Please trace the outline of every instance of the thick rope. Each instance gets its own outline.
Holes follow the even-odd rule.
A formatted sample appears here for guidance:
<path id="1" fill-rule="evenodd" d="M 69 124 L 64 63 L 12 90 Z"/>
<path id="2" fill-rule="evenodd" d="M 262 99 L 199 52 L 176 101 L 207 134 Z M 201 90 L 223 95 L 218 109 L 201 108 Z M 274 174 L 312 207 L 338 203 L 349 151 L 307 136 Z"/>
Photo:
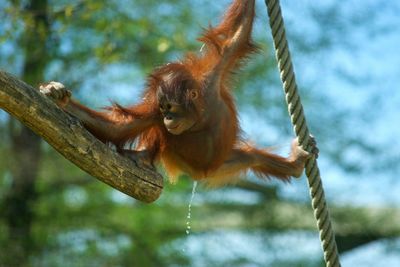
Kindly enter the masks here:
<path id="1" fill-rule="evenodd" d="M 279 2 L 279 0 L 265 0 L 268 10 L 270 26 L 272 31 L 278 64 L 288 107 L 289 112 L 296 136 L 298 137 L 299 143 L 305 150 L 309 149 L 310 134 L 308 129 L 298 91 L 287 41 L 284 27 L 284 23 Z M 306 162 L 306 174 L 308 178 L 308 183 L 312 200 L 312 205 L 318 228 L 321 242 L 324 253 L 324 258 L 327 267 L 336 267 L 340 266 L 339 256 L 327 206 L 319 170 L 315 156 Z"/>

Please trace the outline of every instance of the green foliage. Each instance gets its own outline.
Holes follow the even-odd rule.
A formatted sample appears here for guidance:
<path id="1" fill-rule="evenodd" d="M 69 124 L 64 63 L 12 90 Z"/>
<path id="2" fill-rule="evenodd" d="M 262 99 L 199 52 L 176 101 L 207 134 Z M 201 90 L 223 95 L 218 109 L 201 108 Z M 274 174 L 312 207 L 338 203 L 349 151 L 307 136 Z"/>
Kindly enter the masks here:
<path id="1" fill-rule="evenodd" d="M 239 191 L 234 194 L 241 202 L 229 201 L 229 189 L 206 192 L 203 188 L 196 196 L 192 221 L 193 233 L 189 236 L 185 235 L 187 210 L 192 184 L 189 179 L 184 178 L 176 185 L 167 184 L 160 200 L 150 205 L 142 204 L 123 195 L 87 175 L 59 155 L 48 145 L 42 144 L 43 157 L 36 185 L 38 197 L 32 204 L 35 215 L 31 232 L 34 242 L 34 252 L 30 260 L 32 266 L 201 266 L 261 266 L 253 253 L 236 255 L 233 245 L 221 241 L 228 233 L 223 231 L 231 228 L 233 233 L 244 232 L 246 236 L 274 236 L 270 229 L 283 230 L 271 222 L 267 225 L 247 226 L 246 220 L 263 218 L 265 209 L 251 217 L 255 209 L 266 205 L 256 192 Z M 228 1 L 134 0 L 111 1 L 99 0 L 49 0 L 48 19 L 50 31 L 41 26 L 36 27 L 38 34 L 32 39 L 26 38 L 34 27 L 33 14 L 26 10 L 28 1 L 0 1 L 2 20 L 0 27 L 0 68 L 20 75 L 26 55 L 36 47 L 47 48 L 43 74 L 35 72 L 37 65 L 28 71 L 34 79 L 59 80 L 76 90 L 75 96 L 91 95 L 83 101 L 96 102 L 95 98 L 106 99 L 113 93 L 127 96 L 125 90 L 143 87 L 145 76 L 153 67 L 178 58 L 186 51 L 197 51 L 201 46 L 195 39 L 209 23 L 213 23 Z M 345 171 L 347 175 L 365 173 L 376 167 L 381 172 L 398 171 L 398 150 L 388 153 L 382 148 L 354 133 L 359 127 L 352 124 L 361 113 L 351 114 L 342 104 L 343 96 L 338 97 L 336 102 L 329 97 L 321 74 L 317 80 L 300 78 L 302 100 L 312 129 L 329 164 Z M 277 132 L 280 142 L 291 133 L 271 42 L 267 37 L 265 8 L 259 5 L 255 37 L 261 47 L 261 52 L 253 56 L 247 67 L 238 75 L 235 91 L 240 111 L 252 113 L 251 125 L 262 134 L 262 142 L 273 138 L 271 132 Z M 286 21 L 296 68 L 301 78 L 311 68 L 328 67 L 319 62 L 335 48 L 342 45 L 357 50 L 350 37 L 365 21 L 379 13 L 372 10 L 355 14 L 349 25 L 337 3 L 324 8 L 317 5 L 305 13 L 318 24 L 313 32 L 297 27 L 296 22 L 304 20 L 295 3 L 291 2 L 290 6 L 284 7 Z M 8 118 L 0 113 L 0 204 L 11 187 L 12 176 L 9 171 L 11 164 L 22 165 L 10 157 Z M 271 258 L 272 266 L 319 266 L 321 261 L 319 249 L 313 257 L 279 258 L 266 240 L 260 240 L 258 247 Z M 218 259 L 211 259 L 210 252 L 191 254 L 187 246 L 194 243 L 199 247 L 207 246 L 206 240 L 212 235 L 221 244 L 217 250 L 226 252 Z M 351 75 L 340 68 L 341 77 L 360 88 L 359 93 L 363 93 L 366 74 Z M 0 247 L 8 246 L 6 220 L 0 216 Z M 272 127 L 270 132 L 260 129 L 261 120 Z M 363 119 L 369 126 L 371 113 L 363 111 Z M 318 237 L 305 236 L 318 246 Z M 237 245 L 243 249 L 255 244 L 249 243 Z M 375 106 L 377 97 L 370 97 L 370 104 Z M 5 255 L 0 248 L 0 267 Z M 236 211 L 225 217 L 220 215 L 227 211 Z M 225 229 L 216 229 L 216 225 L 223 225 Z M 236 229 L 237 222 L 244 222 Z M 247 205 L 249 199 L 257 199 Z M 366 170 L 364 165 L 373 166 Z"/>

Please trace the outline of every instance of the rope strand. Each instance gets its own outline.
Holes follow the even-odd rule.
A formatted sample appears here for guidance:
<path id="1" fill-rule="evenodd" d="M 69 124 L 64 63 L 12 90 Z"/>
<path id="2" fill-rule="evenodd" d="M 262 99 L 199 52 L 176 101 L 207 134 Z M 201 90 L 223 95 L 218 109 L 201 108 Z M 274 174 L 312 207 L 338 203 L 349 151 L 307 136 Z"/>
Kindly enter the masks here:
<path id="1" fill-rule="evenodd" d="M 288 109 L 295 133 L 298 138 L 300 144 L 305 150 L 309 151 L 310 134 L 307 125 L 303 109 L 298 92 L 296 81 L 285 32 L 284 23 L 279 2 L 279 0 L 264 0 L 267 6 L 269 17 L 269 21 L 272 32 L 278 65 L 282 82 Z M 315 156 L 307 161 L 306 166 L 306 172 L 310 193 L 312 206 L 317 223 L 321 242 L 324 254 L 324 258 L 327 267 L 340 267 L 339 255 L 337 249 L 334 233 L 332 227 L 318 166 Z"/>

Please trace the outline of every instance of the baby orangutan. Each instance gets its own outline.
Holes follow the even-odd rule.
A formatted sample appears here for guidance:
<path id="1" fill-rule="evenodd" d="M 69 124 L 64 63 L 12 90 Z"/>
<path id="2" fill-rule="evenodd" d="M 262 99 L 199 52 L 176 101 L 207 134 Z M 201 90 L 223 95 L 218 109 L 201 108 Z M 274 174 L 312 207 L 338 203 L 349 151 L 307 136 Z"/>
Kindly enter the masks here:
<path id="1" fill-rule="evenodd" d="M 302 174 L 306 159 L 318 154 L 314 140 L 312 153 L 305 152 L 295 140 L 292 145 L 290 157 L 285 158 L 247 144 L 241 138 L 237 112 L 230 88 L 233 73 L 242 65 L 247 57 L 258 49 L 251 39 L 251 34 L 254 16 L 255 0 L 235 0 L 228 9 L 220 24 L 205 31 L 199 40 L 205 44 L 200 54 L 189 53 L 180 61 L 167 64 L 157 68 L 149 75 L 142 102 L 128 107 L 123 107 L 116 104 L 101 112 L 90 109 L 71 99 L 71 93 L 62 84 L 55 82 L 41 85 L 40 91 L 55 100 L 57 104 L 69 113 L 77 117 L 92 134 L 104 142 L 110 142 L 116 145 L 119 152 L 133 159 L 152 163 L 161 162 L 165 168 L 171 181 L 175 182 L 178 176 L 184 173 L 196 180 L 202 180 L 212 185 L 219 185 L 235 181 L 238 176 L 249 170 L 261 177 L 274 177 L 286 181 L 292 176 L 298 177 Z M 135 143 L 135 150 L 124 150 L 125 144 Z"/>

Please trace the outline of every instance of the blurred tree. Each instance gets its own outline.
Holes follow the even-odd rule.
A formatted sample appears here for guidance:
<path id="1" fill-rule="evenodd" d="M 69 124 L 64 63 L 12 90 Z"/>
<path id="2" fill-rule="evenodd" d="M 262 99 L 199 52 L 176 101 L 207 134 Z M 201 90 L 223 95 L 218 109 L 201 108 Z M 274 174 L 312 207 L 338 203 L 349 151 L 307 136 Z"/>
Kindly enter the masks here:
<path id="1" fill-rule="evenodd" d="M 166 23 L 155 28 L 156 21 L 145 20 L 143 15 L 152 13 L 156 8 L 157 1 L 139 3 L 140 1 L 125 3 L 129 8 L 116 1 L 78 1 L 72 2 L 37 0 L 9 1 L 0 5 L 1 13 L 5 14 L 7 22 L 1 28 L 2 35 L 0 41 L 7 47 L 0 52 L 5 53 L 0 62 L 5 69 L 19 74 L 22 80 L 32 85 L 36 85 L 48 78 L 64 80 L 74 88 L 103 67 L 114 63 L 135 65 L 140 64 L 145 72 L 156 63 L 164 62 L 167 57 L 188 45 L 183 32 L 178 29 L 167 28 L 171 19 L 187 21 L 191 18 L 185 5 L 179 5 L 181 8 L 171 8 L 177 1 L 165 1 L 163 4 L 164 12 L 158 12 L 159 20 Z M 34 244 L 35 239 L 32 230 L 35 214 L 36 201 L 41 191 L 36 190 L 38 174 L 42 155 L 41 139 L 12 118 L 8 118 L 8 130 L 10 140 L 8 164 L 6 168 L 10 170 L 11 183 L 2 202 L 2 212 L 7 234 L 2 237 L 8 243 L 0 254 L 0 262 L 6 266 L 29 266 L 33 250 L 40 250 L 40 244 Z M 176 32 L 167 39 L 165 30 Z M 178 43 L 175 48 L 170 44 L 174 41 Z M 85 68 L 76 67 L 84 64 Z"/>
<path id="2" fill-rule="evenodd" d="M 271 189 L 271 183 L 241 183 L 238 189 L 227 188 L 214 192 L 201 192 L 196 198 L 192 220 L 194 231 L 189 237 L 185 233 L 187 205 L 191 184 L 184 178 L 176 186 L 167 186 L 160 200 L 149 206 L 131 200 L 89 177 L 64 159 L 17 122 L 0 112 L 0 139 L 0 154 L 7 162 L 0 161 L 0 201 L 2 205 L 0 221 L 0 266 L 221 266 L 265 266 L 267 261 L 272 266 L 320 266 L 321 257 L 318 238 L 313 231 L 314 219 L 306 205 L 282 202 L 280 191 Z M 132 102 L 137 95 L 134 91 L 142 85 L 144 76 L 152 67 L 177 58 L 186 50 L 199 50 L 200 45 L 194 41 L 202 27 L 213 21 L 229 1 L 128 0 L 74 0 L 8 0 L 0 2 L 1 23 L 0 28 L 0 67 L 19 76 L 33 85 L 46 80 L 58 80 L 75 89 L 74 96 L 92 105 L 105 102 L 98 100 L 115 97 L 123 103 Z M 361 31 L 360 27 L 375 14 L 389 15 L 392 3 L 364 12 L 354 8 L 351 0 L 346 8 L 338 6 L 345 4 L 332 1 L 317 4 L 306 1 L 282 1 L 284 13 L 304 104 L 311 127 L 318 138 L 322 153 L 330 166 L 359 175 L 379 165 L 382 173 L 398 170 L 398 150 L 394 144 L 391 153 L 355 132 L 363 128 L 359 119 L 356 127 L 352 124 L 359 114 L 344 107 L 346 91 L 333 101 L 333 90 L 328 90 L 330 81 L 322 81 L 336 54 L 331 50 L 349 42 L 353 33 Z M 265 52 L 256 56 L 237 79 L 239 84 L 236 94 L 245 125 L 249 126 L 254 141 L 269 143 L 282 142 L 291 132 L 274 58 L 267 39 L 265 9 L 259 0 L 255 34 Z M 330 205 L 343 251 L 374 240 L 398 235 L 398 211 L 390 209 L 335 208 Z M 371 81 L 362 76 L 349 75 L 343 63 L 338 74 L 346 74 L 360 89 L 348 98 L 356 98 L 367 89 L 362 86 Z M 294 259 L 286 254 L 279 259 L 272 243 L 281 251 L 288 247 L 290 253 L 309 247 L 310 241 L 317 248 L 310 258 L 306 252 Z M 372 35 L 385 34 L 386 30 L 367 23 Z M 302 246 L 296 233 L 305 231 L 306 245 Z M 276 241 L 275 235 L 294 234 L 296 237 Z M 357 45 L 351 43 L 351 53 L 355 53 L 366 41 Z M 289 190 L 302 187 L 300 183 L 295 183 Z M 307 192 L 294 196 L 304 200 Z M 136 84 L 128 90 L 132 79 Z M 352 196 L 356 186 L 350 186 Z M 369 7 L 369 2 L 363 3 L 362 7 Z M 232 240 L 223 238 L 232 235 Z M 363 171 L 365 165 L 372 166 Z"/>
<path id="3" fill-rule="evenodd" d="M 30 256 L 34 248 L 33 241 L 31 237 L 31 229 L 34 218 L 33 206 L 37 196 L 35 185 L 36 181 L 41 157 L 40 138 L 29 129 L 17 123 L 14 119 L 10 118 L 8 127 L 11 142 L 10 151 L 9 167 L 12 178 L 12 183 L 3 203 L 5 220 L 8 228 L 8 243 L 3 252 L 5 266 L 28 266 Z M 31 84 L 36 84 L 44 79 L 44 72 L 48 58 L 48 53 L 47 49 L 50 32 L 50 28 L 47 10 L 48 6 L 47 0 L 31 0 L 24 4 L 19 13 L 24 30 L 21 34 L 20 45 L 24 53 L 23 63 L 21 76 L 24 81 Z M 15 9 L 20 8 L 18 1 L 13 3 Z"/>

